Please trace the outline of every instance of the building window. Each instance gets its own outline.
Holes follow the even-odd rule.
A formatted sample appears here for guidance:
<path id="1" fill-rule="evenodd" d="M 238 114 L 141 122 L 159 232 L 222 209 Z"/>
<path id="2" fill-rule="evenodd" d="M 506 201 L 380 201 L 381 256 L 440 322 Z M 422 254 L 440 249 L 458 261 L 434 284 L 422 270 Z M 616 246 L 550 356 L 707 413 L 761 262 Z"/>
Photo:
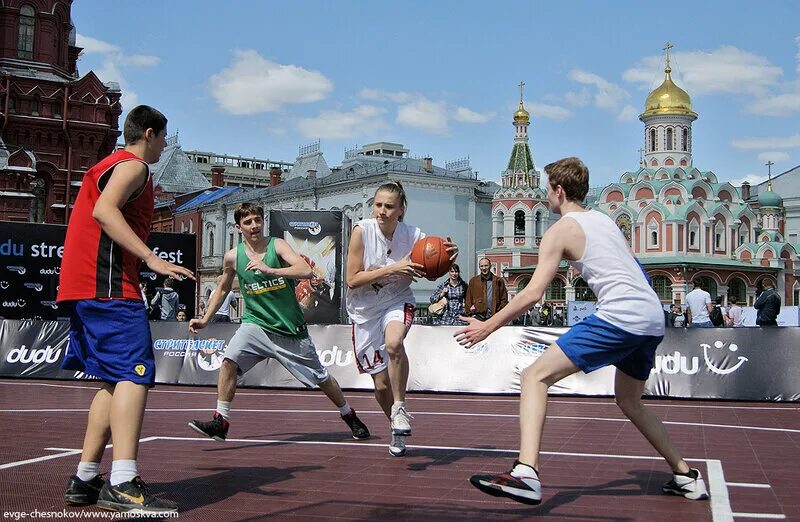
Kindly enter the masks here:
<path id="1" fill-rule="evenodd" d="M 234 233 L 232 232 L 230 233 L 229 234 L 229 244 L 228 248 L 231 249 L 233 249 L 234 245 Z"/>
<path id="2" fill-rule="evenodd" d="M 673 150 L 673 128 L 668 128 L 666 134 L 667 143 L 666 146 L 667 150 Z"/>
<path id="3" fill-rule="evenodd" d="M 651 129 L 650 132 L 650 151 L 652 152 L 656 150 L 656 133 L 655 129 Z"/>
<path id="4" fill-rule="evenodd" d="M 682 151 L 688 151 L 688 129 L 684 128 L 682 131 Z"/>
<path id="5" fill-rule="evenodd" d="M 208 244 L 207 255 L 211 257 L 214 253 L 214 235 L 213 230 L 209 230 L 208 237 Z"/>
<path id="6" fill-rule="evenodd" d="M 715 227 L 715 250 L 725 250 L 725 227 L 723 223 L 719 222 Z"/>
<path id="7" fill-rule="evenodd" d="M 659 228 L 658 224 L 655 220 L 651 220 L 650 224 L 648 226 L 648 248 L 655 248 L 659 246 L 659 239 L 658 228 Z"/>
<path id="8" fill-rule="evenodd" d="M 8 104 L 8 109 L 10 113 L 12 113 L 16 112 L 16 98 L 10 96 Z"/>
<path id="9" fill-rule="evenodd" d="M 525 236 L 525 223 L 526 217 L 524 211 L 519 210 L 514 213 L 514 236 Z"/>
<path id="10" fill-rule="evenodd" d="M 33 55 L 35 20 L 35 11 L 33 7 L 29 5 L 24 5 L 20 8 L 19 29 L 18 34 L 17 57 L 22 59 L 33 60 Z"/>
<path id="11" fill-rule="evenodd" d="M 576 301 L 596 301 L 597 299 L 594 293 L 588 285 L 584 279 L 580 278 L 576 280 L 574 285 L 575 293 L 575 297 Z"/>
<path id="12" fill-rule="evenodd" d="M 735 276 L 729 283 L 728 291 L 729 301 L 735 299 L 739 304 L 744 305 L 746 304 L 746 286 L 743 280 Z"/>
<path id="13" fill-rule="evenodd" d="M 717 284 L 715 280 L 707 276 L 703 276 L 699 278 L 701 282 L 701 288 L 710 294 L 711 299 L 715 299 L 717 296 Z"/>
<path id="14" fill-rule="evenodd" d="M 546 293 L 545 299 L 548 301 L 566 301 L 566 295 L 565 284 L 560 278 L 556 277 L 552 281 L 548 287 Z"/>
<path id="15" fill-rule="evenodd" d="M 541 212 L 537 212 L 535 216 L 535 236 L 538 237 L 542 237 L 542 214 Z"/>
<path id="16" fill-rule="evenodd" d="M 651 277 L 651 285 L 654 290 L 662 302 L 672 302 L 672 287 L 671 282 L 668 277 L 659 275 Z"/>
<path id="17" fill-rule="evenodd" d="M 34 117 L 39 115 L 39 102 L 36 100 L 32 100 L 31 103 L 31 113 Z"/>
<path id="18" fill-rule="evenodd" d="M 495 237 L 504 237 L 504 214 L 500 211 L 495 218 Z"/>
<path id="19" fill-rule="evenodd" d="M 699 226 L 696 221 L 692 221 L 689 226 L 689 246 L 692 248 L 699 248 Z"/>

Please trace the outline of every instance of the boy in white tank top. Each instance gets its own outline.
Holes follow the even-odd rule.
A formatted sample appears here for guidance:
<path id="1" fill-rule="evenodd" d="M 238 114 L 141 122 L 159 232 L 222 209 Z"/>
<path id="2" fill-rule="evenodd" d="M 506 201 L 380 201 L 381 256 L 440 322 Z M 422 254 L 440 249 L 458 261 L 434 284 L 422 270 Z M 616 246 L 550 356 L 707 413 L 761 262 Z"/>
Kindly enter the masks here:
<path id="1" fill-rule="evenodd" d="M 530 283 L 502 310 L 485 322 L 463 317 L 470 324 L 454 334 L 461 345 L 470 346 L 481 341 L 498 328 L 525 312 L 539 300 L 555 275 L 562 258 L 569 260 L 587 282 L 598 298 L 598 311 L 573 327 L 556 341 L 522 374 L 520 412 L 521 446 L 519 458 L 508 473 L 493 475 L 473 475 L 469 481 L 478 489 L 495 496 L 505 496 L 526 504 L 540 504 L 542 497 L 538 470 L 541 439 L 545 418 L 548 386 L 580 370 L 588 372 L 613 364 L 617 367 L 615 383 L 616 400 L 623 412 L 670 465 L 674 477 L 662 487 L 664 493 L 678 495 L 695 500 L 709 498 L 704 482 L 698 470 L 689 467 L 669 438 L 663 424 L 641 401 L 645 383 L 652 367 L 656 348 L 663 338 L 664 322 L 660 301 L 650 286 L 648 277 L 632 253 L 623 235 L 610 218 L 596 211 L 583 209 L 582 202 L 588 190 L 588 170 L 578 158 L 571 157 L 549 164 L 544 169 L 548 176 L 548 199 L 551 209 L 563 217 L 545 233 L 540 246 L 538 264 Z"/>

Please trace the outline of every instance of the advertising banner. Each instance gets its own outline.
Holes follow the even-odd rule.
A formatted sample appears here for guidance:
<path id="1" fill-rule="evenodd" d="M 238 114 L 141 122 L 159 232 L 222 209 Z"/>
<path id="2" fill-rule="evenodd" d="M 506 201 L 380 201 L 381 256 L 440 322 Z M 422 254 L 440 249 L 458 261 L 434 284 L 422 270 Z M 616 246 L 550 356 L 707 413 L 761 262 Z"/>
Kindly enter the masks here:
<path id="1" fill-rule="evenodd" d="M 799 401 L 800 394 L 800 328 L 719 328 L 715 329 L 667 329 L 665 339 L 656 352 L 655 362 L 646 386 L 646 394 L 650 396 L 765 401 Z M 568 329 L 504 327 L 483 342 L 469 348 L 461 347 L 452 336 L 459 327 L 425 326 L 413 325 L 405 342 L 410 364 L 409 390 L 478 393 L 519 393 L 521 372 L 538 359 L 542 352 Z M 156 381 L 165 384 L 215 385 L 226 347 L 238 327 L 234 324 L 212 324 L 197 335 L 190 334 L 185 323 L 169 322 L 151 322 L 156 366 Z M 60 364 L 68 348 L 66 339 L 69 323 L 65 321 L 21 321 L 7 320 L 0 323 L 0 376 L 45 379 L 78 379 L 87 377 L 77 372 L 60 370 Z M 372 377 L 357 372 L 352 345 L 351 328 L 343 325 L 311 325 L 309 330 L 321 361 L 345 389 L 372 390 Z M 550 387 L 550 394 L 613 395 L 615 368 L 607 367 L 589 374 L 579 372 Z M 297 388 L 303 387 L 278 362 L 265 359 L 238 380 L 241 385 L 260 387 Z"/>
<path id="2" fill-rule="evenodd" d="M 269 236 L 285 239 L 290 246 L 308 262 L 314 273 L 313 279 L 296 281 L 295 292 L 308 324 L 340 324 L 342 305 L 342 211 L 301 211 L 271 210 L 269 218 Z"/>
<path id="3" fill-rule="evenodd" d="M 68 316 L 68 311 L 59 308 L 55 301 L 58 289 L 61 261 L 66 230 L 66 226 L 32 223 L 21 223 L 0 221 L 0 317 L 8 319 L 24 319 L 47 320 Z M 147 244 L 154 252 L 162 258 L 195 271 L 197 266 L 195 245 L 196 236 L 192 234 L 182 234 L 151 232 Z M 181 302 L 187 306 L 188 317 L 194 317 L 195 281 L 188 280 L 174 283 Z M 141 264 L 140 279 L 147 284 L 149 297 L 155 295 L 155 289 L 163 285 L 164 278 L 149 271 L 146 265 Z"/>

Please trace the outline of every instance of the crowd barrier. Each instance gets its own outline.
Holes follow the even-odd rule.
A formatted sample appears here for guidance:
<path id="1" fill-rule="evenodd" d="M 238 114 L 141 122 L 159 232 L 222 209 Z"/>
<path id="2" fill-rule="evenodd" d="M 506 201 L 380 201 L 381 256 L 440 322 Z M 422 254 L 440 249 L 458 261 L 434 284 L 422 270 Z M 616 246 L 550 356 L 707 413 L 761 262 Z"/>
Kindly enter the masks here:
<path id="1" fill-rule="evenodd" d="M 646 387 L 646 394 L 661 397 L 771 401 L 800 401 L 800 328 L 718 328 L 714 329 L 669 329 L 657 352 L 655 363 Z M 463 348 L 453 338 L 456 327 L 415 326 L 410 329 L 406 344 L 410 365 L 409 389 L 416 391 L 487 393 L 515 393 L 519 391 L 520 375 L 566 328 L 504 327 L 475 347 Z M 238 326 L 234 324 L 213 324 L 196 335 L 189 334 L 186 323 L 152 321 L 151 326 L 156 363 L 156 381 L 164 384 L 215 385 L 226 345 Z M 60 365 L 68 348 L 68 321 L 38 321 L 4 320 L 0 323 L 0 377 L 39 379 L 90 379 L 79 372 L 61 370 Z M 313 325 L 308 327 L 323 363 L 345 389 L 372 390 L 372 379 L 367 375 L 358 373 L 354 358 L 351 327 L 344 325 Z M 614 368 L 605 368 L 589 374 L 579 373 L 562 380 L 550 389 L 552 394 L 613 395 Z M 240 385 L 260 387 L 297 388 L 300 384 L 277 362 L 262 361 L 240 379 Z"/>

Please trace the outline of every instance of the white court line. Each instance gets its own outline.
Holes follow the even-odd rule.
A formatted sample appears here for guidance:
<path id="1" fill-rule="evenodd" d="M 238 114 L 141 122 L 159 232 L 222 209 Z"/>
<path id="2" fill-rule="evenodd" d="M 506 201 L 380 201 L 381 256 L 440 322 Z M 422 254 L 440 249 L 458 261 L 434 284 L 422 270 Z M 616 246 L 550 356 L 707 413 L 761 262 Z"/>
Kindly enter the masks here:
<path id="1" fill-rule="evenodd" d="M 721 463 L 718 459 L 713 461 L 709 460 L 706 464 L 707 467 L 708 483 L 713 522 L 733 522 L 732 510 Z"/>
<path id="2" fill-rule="evenodd" d="M 662 421 L 663 424 L 672 425 L 762 431 L 789 433 L 800 433 L 800 429 L 753 426 L 746 426 L 719 424 L 672 421 Z M 517 418 L 518 414 L 477 413 L 461 412 L 437 412 L 415 411 L 413 415 L 450 416 L 479 417 L 510 418 Z M 258 409 L 236 408 L 235 411 L 245 413 L 332 413 L 334 410 L 286 409 Z M 0 413 L 38 413 L 89 412 L 87 408 L 67 409 L 52 408 L 50 409 L 0 409 Z M 546 419 L 593 421 L 615 422 L 628 423 L 628 418 L 615 418 L 568 416 L 547 415 Z M 208 412 L 214 410 L 211 408 L 147 408 L 146 411 L 159 413 L 170 412 Z M 362 414 L 384 415 L 384 411 L 370 410 L 358 410 Z"/>
<path id="3" fill-rule="evenodd" d="M 800 408 L 795 407 L 769 406 L 704 405 L 684 404 L 665 404 L 659 399 L 644 398 L 648 406 L 670 408 L 707 409 L 756 410 L 783 411 L 798 412 Z M 519 397 L 509 399 L 493 397 L 483 399 L 479 398 L 457 397 L 452 398 L 442 397 L 420 397 L 412 394 L 413 401 L 477 402 L 502 402 L 519 403 Z M 285 393 L 237 391 L 237 396 L 280 397 L 294 397 L 327 399 L 326 395 L 319 393 Z M 35 386 L 55 387 L 94 390 L 100 389 L 88 386 L 68 385 L 41 383 L 27 383 L 0 381 L 0 385 Z M 578 400 L 574 401 L 551 399 L 547 402 L 551 404 L 598 405 L 616 406 L 611 397 L 606 401 L 596 401 Z M 205 395 L 217 395 L 216 391 L 162 390 L 153 389 L 150 393 Z M 372 399 L 371 391 L 366 390 L 355 393 L 370 393 L 364 396 L 351 395 L 352 398 L 359 398 Z"/>
<path id="4" fill-rule="evenodd" d="M 737 487 L 754 488 L 767 489 L 771 488 L 771 484 L 759 483 L 746 483 L 730 482 L 726 482 L 727 487 Z"/>
<path id="5" fill-rule="evenodd" d="M 732 516 L 736 518 L 745 518 L 768 519 L 786 519 L 786 516 L 782 514 L 777 514 L 755 513 L 749 513 L 733 512 Z"/>
<path id="6" fill-rule="evenodd" d="M 20 466 L 67 456 L 79 454 L 83 451 L 81 450 L 69 450 L 64 452 L 28 459 L 20 461 L 12 462 L 0 465 L 0 470 L 7 469 Z"/>

